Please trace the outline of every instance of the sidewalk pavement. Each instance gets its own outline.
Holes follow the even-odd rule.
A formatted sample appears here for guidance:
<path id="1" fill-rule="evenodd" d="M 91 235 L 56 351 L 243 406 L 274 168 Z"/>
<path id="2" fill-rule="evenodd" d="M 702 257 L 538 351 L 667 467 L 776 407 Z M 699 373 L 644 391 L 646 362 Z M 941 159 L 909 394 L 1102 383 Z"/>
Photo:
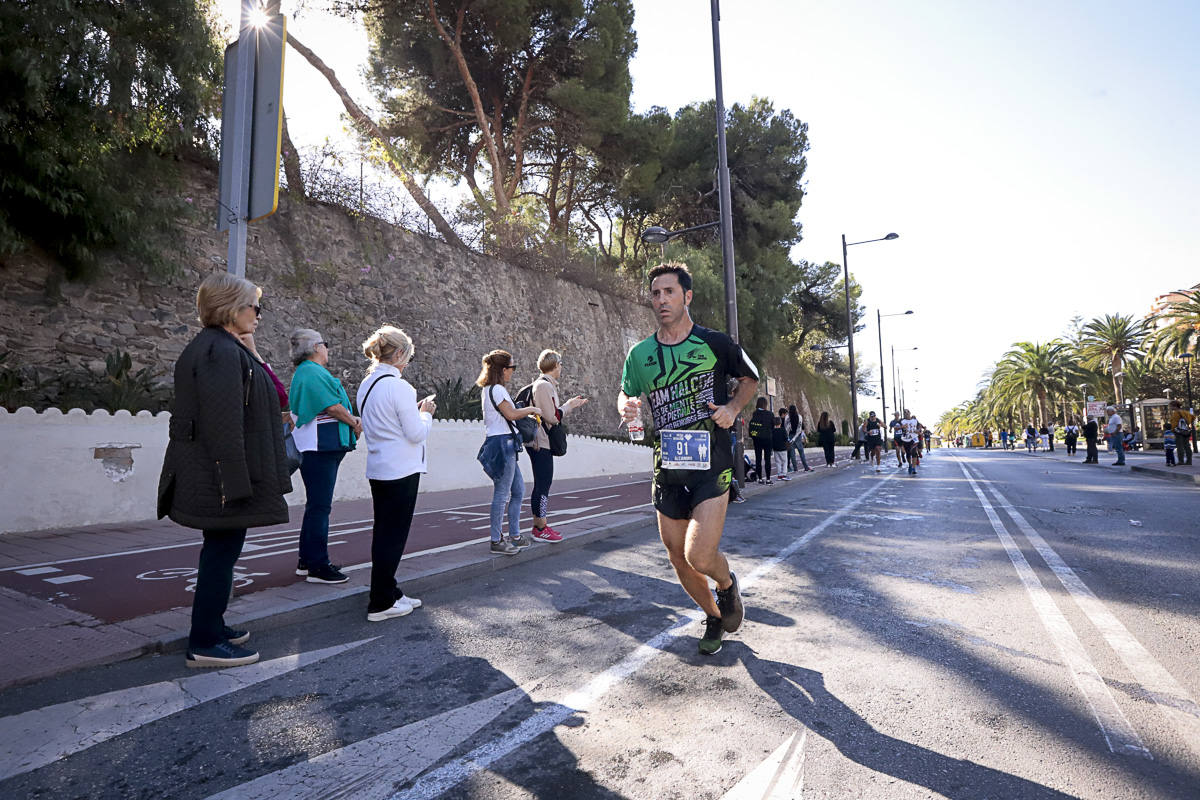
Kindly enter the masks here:
<path id="1" fill-rule="evenodd" d="M 1100 448 L 1098 465 L 1082 464 L 1086 447 L 1081 445 L 1074 456 L 1068 456 L 1064 445 L 1057 442 L 1054 452 L 1040 451 L 1030 456 L 1025 450 L 1023 446 L 1007 452 L 1025 457 L 1038 458 L 1077 463 L 1083 468 L 1117 470 L 1146 474 L 1158 478 L 1185 482 L 1200 485 L 1200 455 L 1193 455 L 1193 465 L 1168 467 L 1165 463 L 1165 453 L 1161 450 L 1126 452 L 1126 466 L 1119 468 L 1111 465 L 1116 456 L 1103 445 Z M 997 448 L 993 448 L 991 452 L 1005 452 Z"/>
<path id="2" fill-rule="evenodd" d="M 176 653 L 184 650 L 190 624 L 190 605 L 112 622 L 0 585 L 0 690 L 152 653 Z M 427 591 L 577 547 L 650 524 L 654 518 L 646 485 L 646 506 L 596 515 L 562 526 L 563 541 L 556 544 L 537 542 L 514 557 L 490 555 L 485 546 L 435 548 L 402 561 L 396 576 L 406 592 L 418 596 Z M 12 570 L 42 563 L 61 563 L 67 559 L 89 560 L 120 550 L 126 552 L 196 545 L 199 532 L 179 527 L 168 520 L 146 520 L 126 524 L 0 535 L 0 570 Z M 227 625 L 263 630 L 357 608 L 365 612 L 365 593 L 369 590 L 370 569 L 349 572 L 350 582 L 338 585 L 311 585 L 299 578 L 286 585 L 234 593 L 226 614 Z M 416 509 L 479 505 L 491 500 L 490 486 L 451 492 L 422 493 Z M 556 497 L 610 481 L 649 480 L 648 474 L 557 481 L 553 487 Z M 362 520 L 371 516 L 370 500 L 336 502 L 330 519 Z M 743 492 L 749 500 L 785 484 L 777 481 L 774 486 L 749 485 Z M 811 480 L 830 471 L 810 460 L 814 473 L 793 473 L 794 480 Z M 838 469 L 862 463 L 847 459 L 852 448 L 838 447 Z M 806 454 L 822 461 L 819 448 L 808 448 Z M 298 519 L 304 509 L 293 508 L 293 517 Z M 70 575 L 49 580 L 70 580 Z"/>

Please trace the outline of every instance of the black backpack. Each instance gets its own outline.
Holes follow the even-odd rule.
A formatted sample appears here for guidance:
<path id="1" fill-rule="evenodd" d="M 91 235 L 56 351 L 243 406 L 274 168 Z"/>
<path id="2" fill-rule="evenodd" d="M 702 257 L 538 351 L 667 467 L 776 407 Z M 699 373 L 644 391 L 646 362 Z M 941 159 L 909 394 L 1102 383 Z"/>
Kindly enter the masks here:
<path id="1" fill-rule="evenodd" d="M 516 408 L 523 408 L 532 405 L 533 401 L 533 391 L 534 383 L 532 382 L 519 390 L 512 400 Z"/>

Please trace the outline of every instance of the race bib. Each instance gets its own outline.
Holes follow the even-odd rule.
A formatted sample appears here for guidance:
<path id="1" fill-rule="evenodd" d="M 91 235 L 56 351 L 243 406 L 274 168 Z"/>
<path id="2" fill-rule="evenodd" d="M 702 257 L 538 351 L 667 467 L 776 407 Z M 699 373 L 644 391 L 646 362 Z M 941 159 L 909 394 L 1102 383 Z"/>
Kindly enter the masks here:
<path id="1" fill-rule="evenodd" d="M 706 470 L 710 468 L 711 444 L 710 432 L 702 430 L 665 430 L 660 432 L 661 467 L 667 469 Z"/>

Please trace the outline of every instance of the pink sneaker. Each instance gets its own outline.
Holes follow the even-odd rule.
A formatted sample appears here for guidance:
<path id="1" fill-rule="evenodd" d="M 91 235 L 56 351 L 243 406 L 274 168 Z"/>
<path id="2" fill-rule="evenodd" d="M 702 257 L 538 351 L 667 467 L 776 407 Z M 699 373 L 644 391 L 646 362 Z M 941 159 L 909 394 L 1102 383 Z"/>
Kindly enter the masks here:
<path id="1" fill-rule="evenodd" d="M 555 543 L 562 541 L 563 537 L 551 527 L 547 525 L 544 529 L 538 530 L 535 526 L 532 530 L 531 534 L 533 537 L 542 541 Z"/>

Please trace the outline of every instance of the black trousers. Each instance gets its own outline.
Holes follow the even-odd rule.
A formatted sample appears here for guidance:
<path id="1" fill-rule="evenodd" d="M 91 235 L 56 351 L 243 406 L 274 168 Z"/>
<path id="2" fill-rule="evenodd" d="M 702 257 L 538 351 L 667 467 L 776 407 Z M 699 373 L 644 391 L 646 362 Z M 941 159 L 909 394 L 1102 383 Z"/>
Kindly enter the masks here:
<path id="1" fill-rule="evenodd" d="M 1093 438 L 1086 438 L 1086 460 L 1093 463 L 1098 463 L 1098 451 L 1097 440 Z"/>
<path id="2" fill-rule="evenodd" d="M 822 446 L 824 451 L 825 459 L 827 465 L 833 465 L 835 462 L 835 443 L 822 444 Z"/>
<path id="3" fill-rule="evenodd" d="M 530 499 L 531 515 L 536 518 L 546 518 L 548 511 L 548 499 L 554 474 L 554 457 L 549 449 L 532 450 L 527 448 L 531 464 L 534 481 Z"/>
<path id="4" fill-rule="evenodd" d="M 772 449 L 770 441 L 754 439 L 755 459 L 755 468 L 760 480 L 771 478 L 771 467 Z"/>
<path id="5" fill-rule="evenodd" d="M 410 530 L 418 492 L 420 472 L 403 478 L 394 480 L 370 480 L 374 518 L 371 552 L 372 564 L 368 613 L 383 611 L 391 607 L 403 594 L 394 577 L 404 552 Z"/>
<path id="6" fill-rule="evenodd" d="M 204 530 L 193 602 L 189 640 L 189 649 L 211 647 L 223 641 L 224 615 L 233 585 L 233 568 L 242 550 L 247 532 L 246 528 L 230 529 Z"/>
<path id="7" fill-rule="evenodd" d="M 1077 444 L 1077 438 L 1068 436 L 1065 440 L 1066 449 L 1068 455 L 1074 455 L 1077 451 L 1076 442 Z"/>
<path id="8" fill-rule="evenodd" d="M 1191 465 L 1193 451 L 1191 438 L 1193 434 L 1184 435 L 1176 434 L 1177 444 L 1178 463 L 1181 465 Z"/>

